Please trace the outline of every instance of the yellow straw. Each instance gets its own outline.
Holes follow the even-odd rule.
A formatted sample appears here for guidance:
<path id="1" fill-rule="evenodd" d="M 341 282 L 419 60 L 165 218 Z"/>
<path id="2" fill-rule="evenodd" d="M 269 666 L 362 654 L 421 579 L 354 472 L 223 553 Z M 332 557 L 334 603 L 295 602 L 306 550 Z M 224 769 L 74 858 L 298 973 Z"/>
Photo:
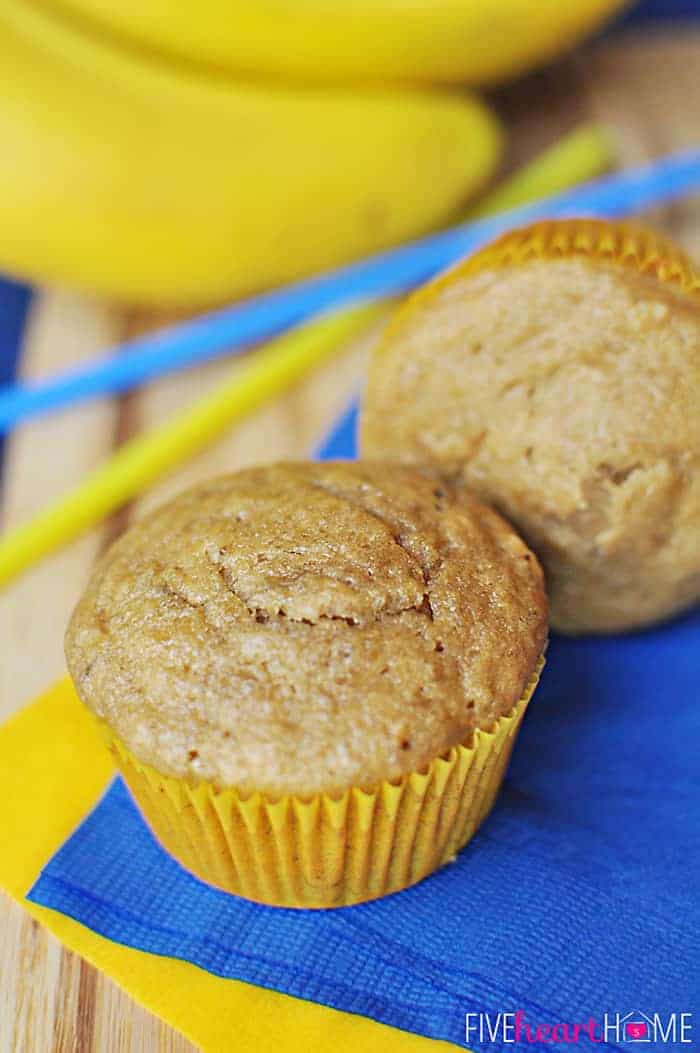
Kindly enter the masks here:
<path id="1" fill-rule="evenodd" d="M 332 354 L 354 335 L 366 330 L 369 324 L 383 313 L 384 304 L 371 304 L 323 317 L 288 333 L 250 355 L 231 378 L 188 410 L 161 426 L 128 441 L 108 460 L 73 490 L 0 541 L 0 586 L 4 584 L 27 567 L 101 520 L 175 466 L 203 449 L 233 424 L 284 390 Z"/>
<path id="2" fill-rule="evenodd" d="M 0 587 L 10 581 L 13 577 L 109 515 L 176 465 L 202 450 L 230 427 L 265 402 L 283 391 L 387 311 L 389 301 L 383 300 L 370 305 L 344 310 L 305 324 L 251 354 L 229 380 L 181 414 L 158 427 L 125 443 L 117 452 L 70 493 L 0 540 Z M 610 163 L 610 146 L 606 136 L 595 126 L 580 127 L 508 179 L 480 202 L 467 218 L 493 213 L 553 194 L 600 174 Z"/>
<path id="3" fill-rule="evenodd" d="M 611 164 L 613 152 L 611 140 L 604 128 L 595 124 L 582 124 L 517 171 L 484 197 L 467 215 L 466 219 L 475 219 L 511 209 L 538 199 L 552 196 L 591 179 L 605 171 Z"/>

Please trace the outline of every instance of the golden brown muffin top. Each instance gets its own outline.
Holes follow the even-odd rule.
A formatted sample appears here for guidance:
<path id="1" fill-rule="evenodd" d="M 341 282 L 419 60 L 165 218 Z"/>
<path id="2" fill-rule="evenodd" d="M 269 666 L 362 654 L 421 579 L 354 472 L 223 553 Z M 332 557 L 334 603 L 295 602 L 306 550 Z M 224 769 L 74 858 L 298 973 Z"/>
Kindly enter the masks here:
<path id="1" fill-rule="evenodd" d="M 580 258 L 547 258 L 454 276 L 400 315 L 372 363 L 362 422 L 362 447 L 366 456 L 437 466 L 450 479 L 461 482 L 508 517 L 541 558 L 547 574 L 553 625 L 567 631 L 627 629 L 671 614 L 700 597 L 700 298 L 626 266 Z"/>
<path id="2" fill-rule="evenodd" d="M 226 475 L 187 491 L 127 531 L 100 561 L 70 623 L 66 643 L 67 661 L 79 694 L 140 759 L 166 774 L 254 791 L 304 794 L 372 784 L 419 768 L 513 708 L 533 675 L 546 640 L 546 602 L 539 564 L 513 530 L 494 512 L 411 468 L 362 463 L 289 463 Z"/>

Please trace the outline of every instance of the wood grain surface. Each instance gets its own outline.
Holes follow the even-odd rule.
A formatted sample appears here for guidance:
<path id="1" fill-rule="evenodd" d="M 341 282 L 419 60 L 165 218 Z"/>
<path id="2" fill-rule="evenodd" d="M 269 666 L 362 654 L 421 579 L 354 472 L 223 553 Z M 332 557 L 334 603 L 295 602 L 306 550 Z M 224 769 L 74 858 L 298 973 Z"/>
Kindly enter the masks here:
<path id="1" fill-rule="evenodd" d="M 370 335 L 275 404 L 263 409 L 201 456 L 182 467 L 121 514 L 27 573 L 0 597 L 0 720 L 63 673 L 62 638 L 66 621 L 97 553 L 137 513 L 203 475 L 261 461 L 306 455 L 360 383 Z M 700 141 L 700 30 L 689 26 L 671 30 L 631 31 L 590 46 L 551 69 L 496 93 L 492 98 L 512 131 L 508 167 L 520 164 L 580 120 L 593 117 L 608 124 L 622 165 L 635 163 Z M 185 1039 L 130 1000 L 111 981 L 64 949 L 16 905 L 0 894 L 0 1053 L 143 1053 L 183 1053 L 194 1048 Z M 2 527 L 12 527 L 79 480 L 125 438 L 156 423 L 211 388 L 234 367 L 224 361 L 160 381 L 126 398 L 87 405 L 18 429 L 8 442 L 2 494 Z M 132 315 L 70 294 L 52 291 L 36 295 L 22 351 L 22 376 L 39 376 L 92 355 L 162 320 Z M 652 216 L 700 258 L 700 198 Z"/>

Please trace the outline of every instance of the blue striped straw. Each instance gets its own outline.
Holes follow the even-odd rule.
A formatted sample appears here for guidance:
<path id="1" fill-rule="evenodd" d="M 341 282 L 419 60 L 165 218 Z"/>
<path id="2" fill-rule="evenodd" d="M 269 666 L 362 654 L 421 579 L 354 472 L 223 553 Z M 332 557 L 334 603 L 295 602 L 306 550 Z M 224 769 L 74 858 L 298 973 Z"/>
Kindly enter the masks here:
<path id="1" fill-rule="evenodd" d="M 611 219 L 639 213 L 700 189 L 700 148 L 675 153 L 644 166 L 597 179 L 571 191 L 494 216 L 464 224 L 320 276 L 275 290 L 127 343 L 108 354 L 52 376 L 0 389 L 0 434 L 25 419 L 87 399 L 120 393 L 168 372 L 201 363 L 223 353 L 231 353 L 268 338 L 320 312 L 406 292 L 509 229 L 537 220 L 589 215 Z"/>

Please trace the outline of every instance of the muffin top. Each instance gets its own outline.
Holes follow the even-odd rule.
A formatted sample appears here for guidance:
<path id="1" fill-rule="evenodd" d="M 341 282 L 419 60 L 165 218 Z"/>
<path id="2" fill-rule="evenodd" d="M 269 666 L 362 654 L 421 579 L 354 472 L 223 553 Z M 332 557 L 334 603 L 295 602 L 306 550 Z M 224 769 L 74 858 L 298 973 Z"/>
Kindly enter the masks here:
<path id="1" fill-rule="evenodd" d="M 353 785 L 368 786 L 419 768 L 513 708 L 533 675 L 546 641 L 546 604 L 540 565 L 512 529 L 494 511 L 411 468 L 361 463 L 289 463 L 226 475 L 187 491 L 127 531 L 100 560 L 70 622 L 66 643 L 69 668 L 80 697 L 140 759 L 168 775 L 273 794 L 331 792 Z"/>
<path id="2" fill-rule="evenodd" d="M 547 572 L 553 625 L 569 631 L 624 629 L 663 617 L 700 596 L 700 411 L 700 296 L 652 273 L 641 273 L 631 264 L 572 255 L 559 258 L 551 256 L 477 269 L 476 258 L 436 282 L 429 294 L 421 292 L 399 315 L 372 363 L 362 422 L 362 445 L 365 456 L 436 466 L 450 480 L 461 482 L 508 517 L 541 558 Z M 572 224 L 552 224 L 554 238 L 571 236 Z M 594 236 L 614 242 L 615 234 L 590 224 Z M 527 230 L 512 236 L 528 239 Z"/>

